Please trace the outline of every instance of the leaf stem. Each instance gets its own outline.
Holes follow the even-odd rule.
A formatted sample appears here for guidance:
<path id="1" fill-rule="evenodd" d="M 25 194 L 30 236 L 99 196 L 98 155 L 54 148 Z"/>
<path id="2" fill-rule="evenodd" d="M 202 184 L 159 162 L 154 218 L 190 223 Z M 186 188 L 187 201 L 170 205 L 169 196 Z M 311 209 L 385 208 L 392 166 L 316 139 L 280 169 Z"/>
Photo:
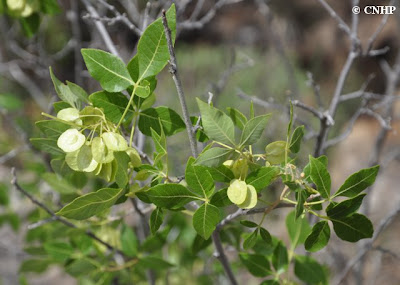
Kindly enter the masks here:
<path id="1" fill-rule="evenodd" d="M 310 209 L 307 209 L 308 212 L 322 219 L 328 220 L 332 220 L 327 216 L 321 215 L 314 211 Z"/>
<path id="2" fill-rule="evenodd" d="M 63 120 L 49 114 L 42 112 L 41 115 L 52 119 L 59 122 L 75 127 L 82 128 L 82 126 L 80 125 L 75 124 L 75 123 Z"/>
<path id="3" fill-rule="evenodd" d="M 135 132 L 137 122 L 138 114 L 139 113 L 135 112 L 135 116 L 133 124 L 131 130 L 129 145 L 131 148 L 132 146 L 133 140 L 134 130 Z"/>
<path id="4" fill-rule="evenodd" d="M 134 96 L 135 96 L 135 92 L 141 80 L 140 77 L 137 82 L 134 85 L 133 90 L 131 94 L 131 96 L 127 105 L 115 129 L 118 129 L 120 126 L 128 111 L 131 104 L 132 104 Z"/>

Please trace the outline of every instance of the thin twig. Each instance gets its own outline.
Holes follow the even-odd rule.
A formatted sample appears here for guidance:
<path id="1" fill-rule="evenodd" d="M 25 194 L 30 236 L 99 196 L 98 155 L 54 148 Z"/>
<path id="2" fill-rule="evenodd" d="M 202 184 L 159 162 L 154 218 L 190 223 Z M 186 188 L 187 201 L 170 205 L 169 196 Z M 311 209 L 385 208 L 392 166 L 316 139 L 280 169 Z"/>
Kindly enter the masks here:
<path id="1" fill-rule="evenodd" d="M 325 142 L 328 136 L 329 131 L 336 113 L 336 111 L 340 101 L 340 95 L 341 95 L 347 78 L 354 61 L 358 57 L 360 53 L 360 43 L 357 35 L 358 25 L 358 19 L 359 19 L 357 14 L 353 14 L 352 19 L 352 25 L 350 29 L 336 13 L 326 2 L 325 0 L 318 0 L 331 15 L 335 19 L 339 22 L 339 27 L 344 30 L 350 36 L 351 40 L 351 48 L 349 52 L 345 63 L 340 73 L 339 78 L 336 85 L 335 90 L 328 109 L 325 113 L 326 117 L 320 120 L 320 131 L 317 137 L 317 139 L 314 152 L 314 156 L 317 157 L 323 154 L 325 149 Z M 359 3 L 359 0 L 353 0 L 353 7 Z"/>
<path id="2" fill-rule="evenodd" d="M 111 53 L 119 57 L 119 54 L 114 44 L 111 39 L 109 34 L 106 29 L 104 25 L 101 21 L 95 21 L 95 25 L 102 38 L 108 49 Z M 91 4 L 88 0 L 81 0 L 85 6 L 90 15 L 95 18 L 99 18 L 100 17 L 96 10 Z"/>
<path id="3" fill-rule="evenodd" d="M 137 27 L 130 21 L 125 13 L 121 13 L 112 5 L 103 0 L 99 0 L 97 1 L 109 10 L 115 15 L 111 18 L 107 17 L 92 17 L 93 19 L 102 21 L 106 22 L 110 25 L 112 25 L 116 23 L 116 22 L 120 22 L 124 24 L 139 37 L 142 35 L 142 31 Z"/>
<path id="4" fill-rule="evenodd" d="M 388 21 L 390 14 L 384 14 L 380 23 L 380 24 L 376 30 L 371 36 L 368 40 L 367 46 L 364 52 L 364 56 L 369 55 L 371 51 L 372 47 L 378 36 L 382 31 Z M 393 5 L 395 1 L 393 0 L 391 0 L 389 4 L 387 5 L 391 6 Z"/>
<path id="5" fill-rule="evenodd" d="M 195 21 L 187 20 L 179 24 L 179 29 L 184 29 L 188 30 L 195 29 L 201 29 L 213 19 L 217 13 L 219 9 L 220 9 L 224 6 L 237 3 L 244 1 L 245 0 L 219 0 L 202 18 L 197 21 Z"/>
<path id="6" fill-rule="evenodd" d="M 169 60 L 170 68 L 170 72 L 174 81 L 182 109 L 184 120 L 188 134 L 191 150 L 194 157 L 198 156 L 197 142 L 194 135 L 192 124 L 190 120 L 190 116 L 188 110 L 184 93 L 181 81 L 179 75 L 178 71 L 177 62 L 173 46 L 171 31 L 169 28 L 166 16 L 165 9 L 162 12 L 162 20 L 167 41 L 168 48 L 170 56 L 170 62 Z"/>
<path id="7" fill-rule="evenodd" d="M 192 125 L 186 103 L 181 83 L 178 72 L 177 63 L 173 47 L 171 34 L 171 30 L 169 29 L 165 10 L 162 10 L 162 20 L 167 41 L 167 43 L 170 55 L 170 70 L 175 84 L 182 108 L 185 123 L 189 138 L 190 145 L 193 157 L 198 157 L 197 143 L 194 134 Z M 225 254 L 222 243 L 219 236 L 219 232 L 215 230 L 212 235 L 212 239 L 216 250 L 216 256 L 220 261 L 229 280 L 232 285 L 238 284 L 232 270 L 228 260 Z"/>
<path id="8" fill-rule="evenodd" d="M 286 110 L 286 108 L 282 105 L 278 103 L 272 102 L 272 100 L 271 101 L 267 101 L 260 99 L 259 98 L 255 96 L 251 96 L 245 93 L 239 88 L 237 88 L 237 96 L 238 96 L 243 99 L 254 102 L 254 103 L 258 105 L 266 108 L 282 110 Z M 269 98 L 272 99 L 271 97 Z"/>
<path id="9" fill-rule="evenodd" d="M 324 118 L 324 114 L 316 109 L 299 101 L 300 100 L 295 100 L 293 101 L 292 102 L 293 106 L 296 106 L 300 108 L 309 112 L 316 117 L 321 120 Z"/>
<path id="10" fill-rule="evenodd" d="M 307 84 L 312 87 L 319 108 L 321 108 L 323 107 L 322 98 L 321 100 L 320 86 L 316 83 L 313 75 L 311 72 L 307 72 L 307 75 L 308 79 Z"/>
<path id="11" fill-rule="evenodd" d="M 281 203 L 272 208 L 271 206 L 267 207 L 257 208 L 251 209 L 245 210 L 247 209 L 239 209 L 235 212 L 231 214 L 226 217 L 217 225 L 216 229 L 219 231 L 225 226 L 230 223 L 237 218 L 241 216 L 247 215 L 251 215 L 261 213 L 265 213 L 266 211 L 270 211 L 274 209 L 292 207 L 295 205 L 291 204 L 285 203 Z"/>
<path id="12" fill-rule="evenodd" d="M 318 0 L 323 7 L 325 8 L 332 18 L 338 22 L 339 26 L 340 29 L 342 30 L 351 37 L 352 37 L 352 33 L 350 29 L 350 28 L 336 12 L 325 0 Z"/>

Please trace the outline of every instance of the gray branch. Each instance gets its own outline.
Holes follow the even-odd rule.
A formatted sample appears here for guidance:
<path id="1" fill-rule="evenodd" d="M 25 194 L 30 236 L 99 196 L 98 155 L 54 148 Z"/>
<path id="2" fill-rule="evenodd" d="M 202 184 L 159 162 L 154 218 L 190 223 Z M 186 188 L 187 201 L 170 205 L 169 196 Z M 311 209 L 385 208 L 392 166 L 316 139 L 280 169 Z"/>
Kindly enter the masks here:
<path id="1" fill-rule="evenodd" d="M 180 102 L 182 108 L 183 116 L 186 127 L 188 134 L 192 155 L 197 158 L 198 155 L 197 142 L 194 134 L 192 124 L 190 120 L 190 116 L 188 110 L 184 93 L 181 81 L 179 75 L 176 58 L 173 46 L 171 31 L 169 28 L 166 16 L 165 10 L 163 10 L 162 15 L 162 20 L 167 41 L 168 48 L 170 56 L 170 62 L 169 60 L 170 68 L 170 72 L 172 75 L 173 80 L 175 84 Z"/>

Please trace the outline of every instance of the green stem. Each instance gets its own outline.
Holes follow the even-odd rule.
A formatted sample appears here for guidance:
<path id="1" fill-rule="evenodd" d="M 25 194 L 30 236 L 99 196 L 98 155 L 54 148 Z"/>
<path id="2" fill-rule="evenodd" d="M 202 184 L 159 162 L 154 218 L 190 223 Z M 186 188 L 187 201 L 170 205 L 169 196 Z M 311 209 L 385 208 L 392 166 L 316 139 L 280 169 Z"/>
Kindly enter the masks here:
<path id="1" fill-rule="evenodd" d="M 216 143 L 224 147 L 229 149 L 233 149 L 233 148 L 223 143 L 217 141 L 213 141 Z"/>
<path id="2" fill-rule="evenodd" d="M 130 137 L 129 146 L 132 147 L 133 140 L 134 130 L 135 132 L 137 122 L 138 114 L 139 113 L 135 112 L 135 116 L 133 125 L 132 126 Z"/>
<path id="3" fill-rule="evenodd" d="M 307 209 L 308 212 L 322 219 L 328 220 L 332 220 L 327 216 L 325 216 L 321 215 L 314 211 L 309 209 Z"/>
<path id="4" fill-rule="evenodd" d="M 63 120 L 49 114 L 42 112 L 41 115 L 55 120 L 62 123 L 75 127 L 82 128 L 82 126 L 68 121 Z"/>
<path id="5" fill-rule="evenodd" d="M 136 90 L 139 85 L 140 82 L 140 78 L 134 85 L 134 87 L 129 101 L 122 115 L 120 120 L 117 125 L 116 128 L 117 129 L 119 128 L 127 113 L 131 104 L 132 104 L 135 93 Z"/>

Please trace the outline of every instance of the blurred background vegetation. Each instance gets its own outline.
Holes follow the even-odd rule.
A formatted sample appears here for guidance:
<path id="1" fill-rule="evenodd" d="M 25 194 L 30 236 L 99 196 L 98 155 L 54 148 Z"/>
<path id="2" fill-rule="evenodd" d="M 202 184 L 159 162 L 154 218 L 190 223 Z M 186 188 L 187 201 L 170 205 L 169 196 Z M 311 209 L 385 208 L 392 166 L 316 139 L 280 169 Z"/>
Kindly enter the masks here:
<path id="1" fill-rule="evenodd" d="M 309 74 L 320 88 L 322 106 L 327 108 L 349 49 L 349 40 L 316 0 L 269 1 L 267 15 L 257 1 L 247 0 L 225 6 L 218 10 L 214 18 L 199 29 L 182 29 L 177 39 L 176 50 L 180 72 L 191 114 L 198 115 L 195 96 L 207 100 L 209 91 L 214 94 L 213 103 L 220 108 L 234 107 L 249 115 L 250 101 L 253 96 L 262 100 L 261 105 L 254 99 L 257 114 L 274 113 L 261 144 L 284 138 L 288 119 L 288 99 L 296 99 L 313 106 L 318 106 Z M 27 18 L 7 12 L 5 3 L 10 1 L 2 0 L 0 20 L 0 257 L 0 284 L 18 284 L 18 266 L 30 253 L 24 250 L 24 240 L 35 241 L 35 231 L 27 228 L 37 216 L 42 214 L 12 189 L 10 167 L 17 167 L 24 188 L 42 197 L 48 202 L 57 202 L 57 195 L 41 176 L 49 169 L 49 159 L 31 146 L 28 139 L 39 134 L 34 122 L 41 119 L 41 111 L 53 113 L 52 103 L 57 101 L 47 68 L 52 65 L 55 75 L 63 81 L 68 80 L 81 85 L 89 94 L 100 89 L 98 83 L 89 78 L 78 49 L 85 47 L 107 49 L 95 26 L 96 20 L 90 17 L 83 1 L 39 1 L 42 7 Z M 349 173 L 368 166 L 375 138 L 380 126 L 372 116 L 361 116 L 347 140 L 328 150 L 334 185 L 338 185 Z M 386 84 L 380 63 L 387 62 L 392 66 L 399 49 L 400 31 L 393 15 L 388 21 L 374 44 L 375 49 L 390 47 L 387 52 L 378 56 L 358 59 L 352 69 L 344 89 L 344 94 L 359 90 L 367 82 L 366 91 L 378 94 L 384 93 Z M 371 284 L 400 284 L 399 266 L 400 246 L 392 240 L 398 240 L 399 217 L 382 238 L 380 246 L 389 248 L 392 254 L 386 254 L 382 251 L 373 251 L 369 256 L 369 266 L 365 272 L 374 278 Z M 374 190 L 370 211 L 373 222 L 377 224 L 391 208 L 399 204 L 398 177 L 399 162 L 397 153 L 395 159 L 389 161 Z M 123 23 L 119 21 L 105 25 L 121 57 L 126 61 L 134 54 L 138 36 Z M 330 247 L 318 254 L 319 260 L 330 266 L 333 275 L 338 272 L 352 253 L 357 252 L 357 246 L 335 241 Z M 189 151 L 186 133 L 182 132 L 169 138 L 170 166 L 173 174 L 182 175 Z M 174 84 L 167 69 L 159 77 L 156 91 L 157 105 L 166 105 L 180 112 Z M 307 123 L 307 132 L 301 159 L 305 160 L 313 150 L 320 122 L 303 110 L 295 108 L 297 124 Z M 330 137 L 335 137 L 346 129 L 349 121 L 360 105 L 361 98 L 345 102 L 340 106 Z M 382 15 L 360 15 L 359 35 L 363 45 L 380 24 Z M 29 284 L 50 284 L 56 280 L 62 284 L 73 284 L 73 280 L 55 268 L 42 275 L 33 274 Z M 393 125 L 383 153 L 399 152 L 398 125 L 395 120 L 400 115 L 398 107 L 392 119 Z M 142 13 L 148 1 L 116 1 L 108 1 L 134 21 L 134 14 L 130 13 L 130 5 L 136 3 Z M 351 19 L 351 1 L 328 1 L 346 23 Z M 284 224 L 278 210 L 268 220 L 272 233 L 285 237 Z M 176 1 L 177 6 L 190 2 L 177 20 L 188 19 L 199 1 Z M 175 224 L 187 246 L 193 233 L 183 227 L 177 216 Z M 206 0 L 198 15 L 205 15 L 213 6 L 215 1 Z M 112 16 L 112 12 L 92 1 L 99 14 Z M 153 1 L 155 13 L 149 16 L 154 18 L 160 1 Z M 146 143 L 145 150 L 150 154 L 153 146 Z M 364 0 L 362 6 L 377 2 Z"/>

